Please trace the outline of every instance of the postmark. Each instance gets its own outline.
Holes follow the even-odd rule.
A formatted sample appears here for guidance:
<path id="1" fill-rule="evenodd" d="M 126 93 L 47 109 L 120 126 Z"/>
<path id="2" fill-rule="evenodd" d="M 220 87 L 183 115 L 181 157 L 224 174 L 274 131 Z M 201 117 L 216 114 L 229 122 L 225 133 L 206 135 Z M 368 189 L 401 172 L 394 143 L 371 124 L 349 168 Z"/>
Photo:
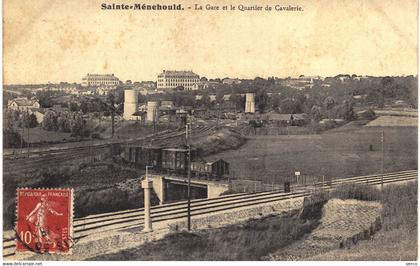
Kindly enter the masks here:
<path id="1" fill-rule="evenodd" d="M 17 216 L 16 229 L 16 252 L 54 253 L 69 254 L 72 246 L 73 193 L 73 189 L 42 189 L 20 188 L 17 191 L 17 207 L 16 212 Z"/>

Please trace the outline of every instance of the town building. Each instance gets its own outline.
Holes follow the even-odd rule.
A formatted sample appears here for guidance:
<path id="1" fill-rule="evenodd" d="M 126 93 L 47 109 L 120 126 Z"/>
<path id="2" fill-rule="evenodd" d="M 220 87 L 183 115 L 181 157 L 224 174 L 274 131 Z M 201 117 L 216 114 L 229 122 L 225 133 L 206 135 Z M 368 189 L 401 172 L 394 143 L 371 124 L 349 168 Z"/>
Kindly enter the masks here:
<path id="1" fill-rule="evenodd" d="M 220 85 L 220 83 L 216 81 L 200 81 L 193 85 L 192 91 L 193 90 L 201 90 L 211 88 L 217 88 L 218 85 Z"/>
<path id="2" fill-rule="evenodd" d="M 165 70 L 160 74 L 158 75 L 157 84 L 157 89 L 174 89 L 178 87 L 183 87 L 184 90 L 192 90 L 196 89 L 196 88 L 195 84 L 199 82 L 199 75 L 196 74 L 191 71 L 169 71 Z"/>
<path id="3" fill-rule="evenodd" d="M 97 74 L 88 74 L 83 78 L 82 79 L 82 86 L 84 87 L 97 86 L 116 86 L 120 84 L 120 80 L 113 74 L 103 74 L 105 75 Z"/>
<path id="4" fill-rule="evenodd" d="M 222 81 L 223 84 L 228 85 L 232 85 L 237 84 L 235 85 L 241 84 L 242 81 L 240 79 L 236 78 L 235 79 L 229 78 L 224 78 Z"/>
<path id="5" fill-rule="evenodd" d="M 8 101 L 8 109 L 14 110 L 17 111 L 29 111 L 32 109 L 36 109 L 40 108 L 40 105 L 37 99 L 35 98 L 27 99 L 29 98 L 23 97 L 18 97 L 20 98 L 15 98 Z"/>

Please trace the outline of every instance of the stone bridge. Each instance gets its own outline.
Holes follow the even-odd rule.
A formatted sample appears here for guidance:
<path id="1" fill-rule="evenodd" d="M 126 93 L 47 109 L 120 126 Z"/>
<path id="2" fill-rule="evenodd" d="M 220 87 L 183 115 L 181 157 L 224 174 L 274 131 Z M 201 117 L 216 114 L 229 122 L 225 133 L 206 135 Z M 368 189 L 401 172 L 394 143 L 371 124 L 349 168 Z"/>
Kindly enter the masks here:
<path id="1" fill-rule="evenodd" d="M 171 189 L 176 190 L 175 187 L 181 187 L 186 191 L 188 184 L 188 178 L 181 176 L 177 176 L 151 175 L 149 173 L 149 179 L 152 180 L 153 188 L 156 194 L 159 199 L 161 205 L 168 201 L 168 200 L 173 201 L 173 199 L 169 199 L 170 192 Z M 191 188 L 192 194 L 194 194 L 199 198 L 214 198 L 220 196 L 221 194 L 229 189 L 229 184 L 221 182 L 208 180 L 195 179 L 191 178 Z M 178 191 L 174 191 L 175 193 Z"/>

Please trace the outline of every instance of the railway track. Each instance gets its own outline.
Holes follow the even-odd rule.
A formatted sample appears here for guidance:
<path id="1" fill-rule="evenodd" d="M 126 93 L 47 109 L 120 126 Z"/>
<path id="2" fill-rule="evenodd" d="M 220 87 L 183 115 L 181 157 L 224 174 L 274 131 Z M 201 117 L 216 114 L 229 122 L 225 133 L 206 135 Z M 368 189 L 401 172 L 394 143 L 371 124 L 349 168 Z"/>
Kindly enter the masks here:
<path id="1" fill-rule="evenodd" d="M 191 215 L 195 216 L 226 211 L 239 208 L 255 206 L 261 204 L 309 196 L 312 192 L 308 190 L 298 190 L 293 192 L 287 193 L 280 191 L 270 191 L 254 193 L 245 193 L 233 194 L 211 199 L 201 199 L 193 200 L 191 204 Z M 92 215 L 86 217 L 74 219 L 74 238 L 76 241 L 88 236 L 97 235 L 110 231 L 117 231 L 122 229 L 141 228 L 144 220 L 143 208 Z M 323 184 L 319 185 L 328 191 L 338 185 L 349 183 L 366 183 L 372 185 L 380 185 L 383 179 L 384 184 L 406 181 L 416 180 L 418 174 L 417 170 L 404 171 L 384 174 L 382 179 L 382 175 L 371 175 L 347 178 L 334 180 L 330 186 Z M 187 204 L 184 200 L 183 202 L 173 203 L 160 206 L 153 206 L 151 209 L 151 215 L 153 222 L 173 221 L 182 218 L 186 218 L 187 208 Z M 7 236 L 3 238 L 3 257 L 14 256 L 15 239 L 12 231 L 9 231 Z"/>
<path id="2" fill-rule="evenodd" d="M 24 173 L 39 168 L 44 168 L 50 166 L 55 166 L 61 163 L 67 163 L 72 160 L 84 158 L 97 155 L 107 151 L 111 145 L 120 144 L 128 145 L 143 142 L 157 142 L 162 145 L 179 145 L 183 143 L 183 139 L 185 132 L 181 130 L 176 131 L 169 131 L 152 135 L 149 135 L 143 138 L 135 139 L 131 139 L 123 141 L 104 144 L 99 144 L 81 147 L 73 147 L 66 149 L 62 149 L 37 152 L 38 153 L 31 154 L 31 157 L 18 158 L 13 160 L 7 159 L 7 155 L 3 163 L 3 175 Z M 213 127 L 199 126 L 193 129 L 193 134 L 196 135 L 206 133 L 213 129 Z"/>

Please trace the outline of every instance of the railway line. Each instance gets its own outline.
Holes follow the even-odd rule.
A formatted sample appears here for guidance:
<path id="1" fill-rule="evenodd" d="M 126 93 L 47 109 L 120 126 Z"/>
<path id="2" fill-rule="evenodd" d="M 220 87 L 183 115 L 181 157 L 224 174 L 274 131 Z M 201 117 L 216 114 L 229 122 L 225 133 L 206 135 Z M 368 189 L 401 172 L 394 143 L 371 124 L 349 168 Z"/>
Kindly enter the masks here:
<path id="1" fill-rule="evenodd" d="M 20 157 L 13 159 L 9 156 L 4 156 L 4 161 L 3 163 L 4 175 L 22 173 L 39 168 L 44 168 L 50 166 L 55 166 L 63 162 L 69 163 L 68 162 L 76 159 L 80 159 L 104 153 L 113 145 L 118 144 L 123 145 L 127 145 L 142 142 L 147 142 L 151 143 L 156 142 L 162 145 L 177 145 L 182 144 L 185 131 L 181 130 L 176 131 L 166 131 L 140 138 L 134 139 L 129 139 L 122 141 L 116 141 L 104 144 L 96 144 L 80 147 L 71 147 L 64 149 L 54 149 L 46 151 L 41 151 L 30 154 L 30 157 Z M 215 128 L 214 127 L 202 126 L 198 126 L 193 129 L 193 136 L 200 136 L 208 133 Z"/>
<path id="2" fill-rule="evenodd" d="M 245 193 L 233 194 L 211 199 L 202 199 L 192 200 L 191 209 L 192 217 L 196 216 L 221 212 L 239 208 L 256 206 L 261 204 L 274 202 L 303 197 L 310 195 L 313 191 L 307 189 L 299 188 L 292 192 L 286 193 L 279 191 L 269 191 L 254 193 Z M 141 229 L 144 218 L 143 208 L 115 212 L 92 215 L 86 217 L 74 219 L 74 239 L 78 241 L 88 236 L 99 235 L 105 232 L 113 232 L 118 233 L 118 230 L 134 228 Z M 379 185 L 383 181 L 384 185 L 397 182 L 417 180 L 418 170 L 408 170 L 399 172 L 389 173 L 382 175 L 368 175 L 334 180 L 330 185 L 324 184 L 317 184 L 318 188 L 329 190 L 341 184 L 353 183 L 357 184 L 366 183 L 370 185 Z M 186 217 L 187 209 L 187 204 L 184 200 L 183 202 L 173 203 L 160 206 L 153 206 L 151 209 L 151 216 L 154 223 L 175 221 Z M 3 240 L 3 253 L 4 257 L 14 256 L 15 239 L 12 231 L 9 231 Z"/>

